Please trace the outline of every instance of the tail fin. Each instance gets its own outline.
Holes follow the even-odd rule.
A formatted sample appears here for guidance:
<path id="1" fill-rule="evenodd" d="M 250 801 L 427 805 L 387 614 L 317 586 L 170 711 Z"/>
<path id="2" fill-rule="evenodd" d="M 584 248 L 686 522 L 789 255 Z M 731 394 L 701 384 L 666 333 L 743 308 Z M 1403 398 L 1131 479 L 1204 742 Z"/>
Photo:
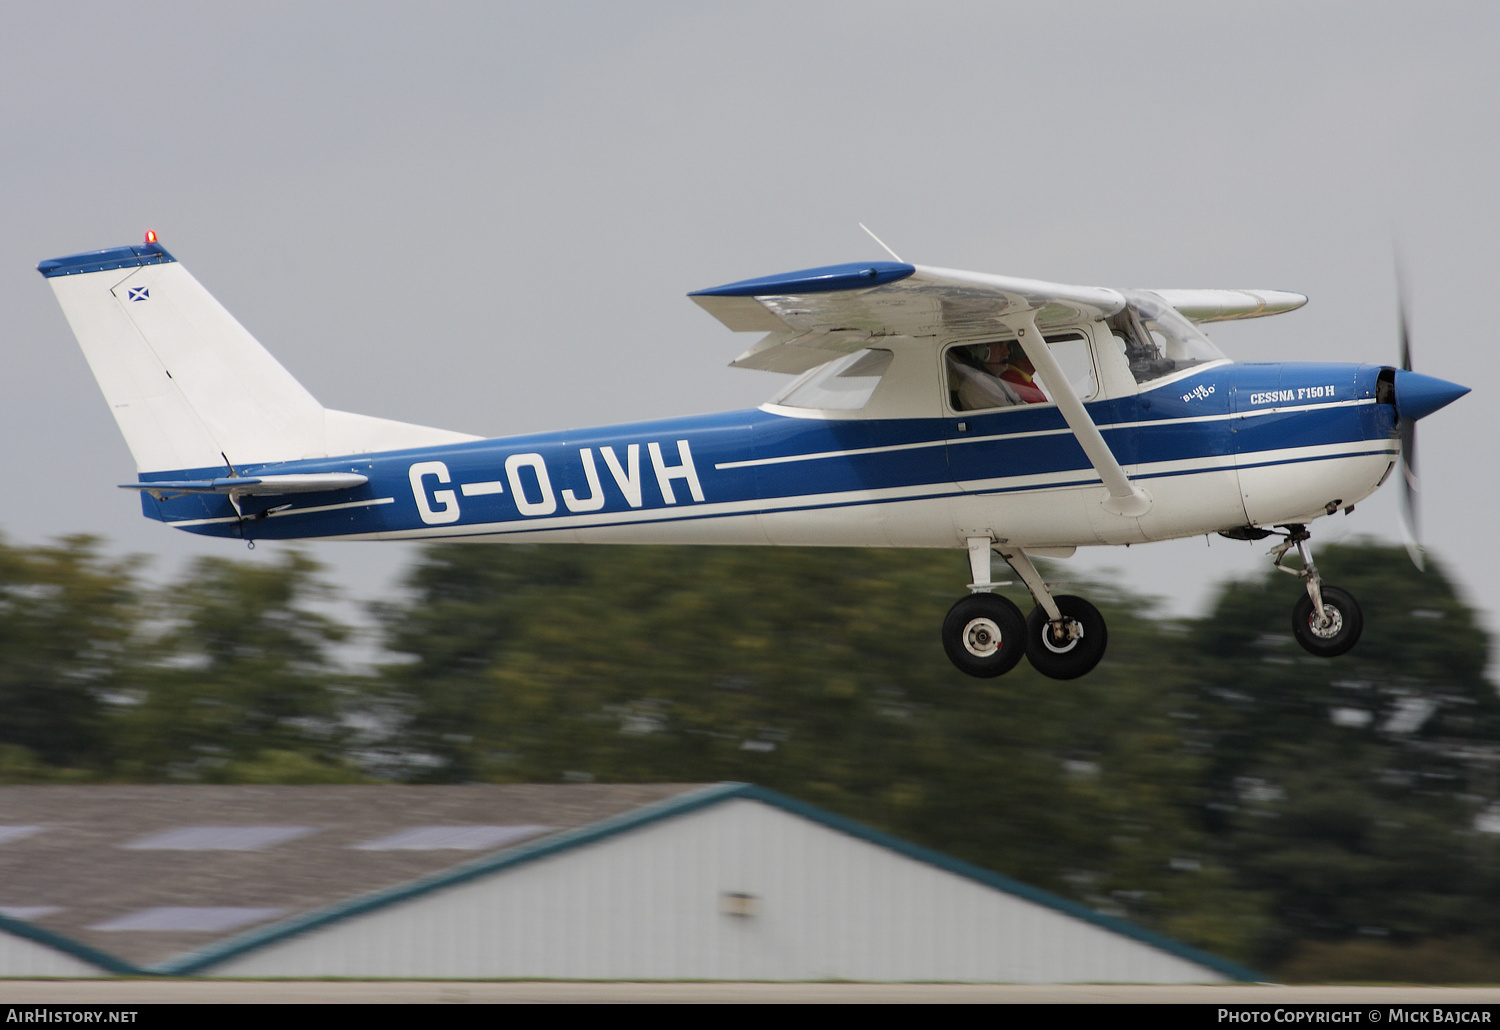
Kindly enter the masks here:
<path id="1" fill-rule="evenodd" d="M 467 435 L 326 409 L 157 242 L 153 232 L 143 246 L 123 247 L 43 261 L 37 269 L 48 279 L 141 472 L 237 466 L 423 446 L 476 439 Z"/>

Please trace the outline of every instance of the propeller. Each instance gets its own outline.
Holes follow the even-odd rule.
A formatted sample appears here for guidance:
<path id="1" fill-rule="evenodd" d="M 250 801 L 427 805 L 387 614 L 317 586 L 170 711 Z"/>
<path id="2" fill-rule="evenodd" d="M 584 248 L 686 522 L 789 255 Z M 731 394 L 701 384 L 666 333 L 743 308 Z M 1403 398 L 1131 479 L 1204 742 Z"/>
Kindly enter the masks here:
<path id="1" fill-rule="evenodd" d="M 1424 553 L 1420 541 L 1420 516 L 1416 437 L 1416 418 L 1398 418 L 1399 461 L 1402 485 L 1401 523 L 1404 543 L 1410 558 L 1419 571 L 1425 571 Z M 1400 338 L 1400 368 L 1409 373 L 1413 371 L 1406 294 L 1404 280 L 1398 264 L 1397 277 L 1398 307 Z"/>

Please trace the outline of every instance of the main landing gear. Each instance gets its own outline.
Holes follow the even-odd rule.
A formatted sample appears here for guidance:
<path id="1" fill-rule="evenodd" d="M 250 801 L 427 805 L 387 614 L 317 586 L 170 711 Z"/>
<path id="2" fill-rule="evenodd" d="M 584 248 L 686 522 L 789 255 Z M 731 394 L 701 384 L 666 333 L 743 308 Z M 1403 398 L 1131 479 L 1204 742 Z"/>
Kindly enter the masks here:
<path id="1" fill-rule="evenodd" d="M 993 544 L 987 536 L 968 539 L 973 594 L 956 603 L 945 618 L 942 635 L 945 650 L 953 664 L 968 675 L 984 678 L 1000 676 L 1014 668 L 1024 654 L 1040 673 L 1055 679 L 1072 679 L 1085 675 L 1098 664 L 1107 647 L 1107 630 L 1103 617 L 1093 605 L 1079 596 L 1053 595 L 1023 550 Z M 1001 584 L 991 581 L 992 549 L 1003 557 L 1031 592 L 1037 605 L 1026 618 L 1012 601 L 991 591 Z"/>
<path id="2" fill-rule="evenodd" d="M 1321 657 L 1336 657 L 1349 651 L 1359 640 L 1363 626 L 1362 611 L 1353 596 L 1340 588 L 1324 585 L 1312 557 L 1309 545 L 1310 536 L 1304 524 L 1292 524 L 1282 527 L 1286 532 L 1286 539 L 1271 551 L 1275 569 L 1303 578 L 1307 592 L 1294 607 L 1292 617 L 1293 632 L 1298 644 L 1311 654 Z M 1294 547 L 1303 561 L 1300 569 L 1285 566 L 1284 559 Z"/>

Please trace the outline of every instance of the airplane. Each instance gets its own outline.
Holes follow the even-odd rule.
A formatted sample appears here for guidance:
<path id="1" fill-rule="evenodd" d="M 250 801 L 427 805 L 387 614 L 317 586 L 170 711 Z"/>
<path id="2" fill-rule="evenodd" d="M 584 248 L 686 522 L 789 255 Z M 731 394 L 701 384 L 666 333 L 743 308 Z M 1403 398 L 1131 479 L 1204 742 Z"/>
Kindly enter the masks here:
<path id="1" fill-rule="evenodd" d="M 1402 367 L 1332 362 L 1232 363 L 1199 328 L 1202 323 L 1287 313 L 1306 303 L 1304 295 L 1272 290 L 1106 289 L 884 261 L 814 267 L 695 291 L 688 296 L 732 331 L 764 334 L 730 364 L 796 377 L 759 409 L 493 439 L 324 408 L 148 231 L 145 242 L 40 262 L 135 460 L 143 514 L 180 530 L 247 541 L 317 539 L 958 548 L 966 552 L 971 583 L 943 620 L 942 644 L 955 667 L 973 677 L 1001 676 L 1025 657 L 1041 674 L 1065 681 L 1091 672 L 1107 650 L 1107 624 L 1086 599 L 1053 592 L 1032 559 L 1071 556 L 1079 546 L 1126 545 L 1215 533 L 1246 541 L 1277 535 L 1273 564 L 1304 581 L 1292 618 L 1295 639 L 1314 656 L 1341 656 L 1357 643 L 1364 619 L 1354 597 L 1322 581 L 1310 549 L 1310 525 L 1370 496 L 1401 463 L 1409 507 L 1415 503 L 1415 422 L 1468 393 L 1468 388 L 1412 371 L 1403 315 Z M 1029 616 L 1002 594 L 992 571 L 997 554 L 1033 598 Z"/>

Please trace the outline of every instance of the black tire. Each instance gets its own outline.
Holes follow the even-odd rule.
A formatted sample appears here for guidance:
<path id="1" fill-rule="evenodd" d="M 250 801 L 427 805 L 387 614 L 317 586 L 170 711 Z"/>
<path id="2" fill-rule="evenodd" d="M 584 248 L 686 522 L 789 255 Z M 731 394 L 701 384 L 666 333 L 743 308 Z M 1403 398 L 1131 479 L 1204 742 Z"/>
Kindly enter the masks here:
<path id="1" fill-rule="evenodd" d="M 1027 657 L 1037 671 L 1053 679 L 1066 680 L 1080 677 L 1091 671 L 1103 657 L 1107 646 L 1107 628 L 1102 615 L 1091 603 L 1082 598 L 1068 595 L 1058 595 L 1053 598 L 1064 618 L 1075 622 L 1082 628 L 1082 634 L 1059 645 L 1052 640 L 1051 627 L 1047 614 L 1040 606 L 1034 608 L 1027 620 Z"/>
<path id="2" fill-rule="evenodd" d="M 1019 608 L 1004 596 L 988 593 L 975 593 L 958 601 L 945 617 L 942 634 L 944 648 L 952 663 L 961 671 L 973 677 L 988 678 L 1000 676 L 1014 668 L 1026 652 L 1027 626 Z"/>
<path id="3" fill-rule="evenodd" d="M 1326 629 L 1318 629 L 1313 623 L 1313 601 L 1305 593 L 1294 607 L 1292 618 L 1293 631 L 1297 641 L 1307 652 L 1319 657 L 1335 657 L 1346 653 L 1357 643 L 1362 633 L 1363 621 L 1362 611 L 1354 597 L 1342 589 L 1325 585 L 1321 589 L 1325 611 L 1332 610 L 1333 625 Z"/>

